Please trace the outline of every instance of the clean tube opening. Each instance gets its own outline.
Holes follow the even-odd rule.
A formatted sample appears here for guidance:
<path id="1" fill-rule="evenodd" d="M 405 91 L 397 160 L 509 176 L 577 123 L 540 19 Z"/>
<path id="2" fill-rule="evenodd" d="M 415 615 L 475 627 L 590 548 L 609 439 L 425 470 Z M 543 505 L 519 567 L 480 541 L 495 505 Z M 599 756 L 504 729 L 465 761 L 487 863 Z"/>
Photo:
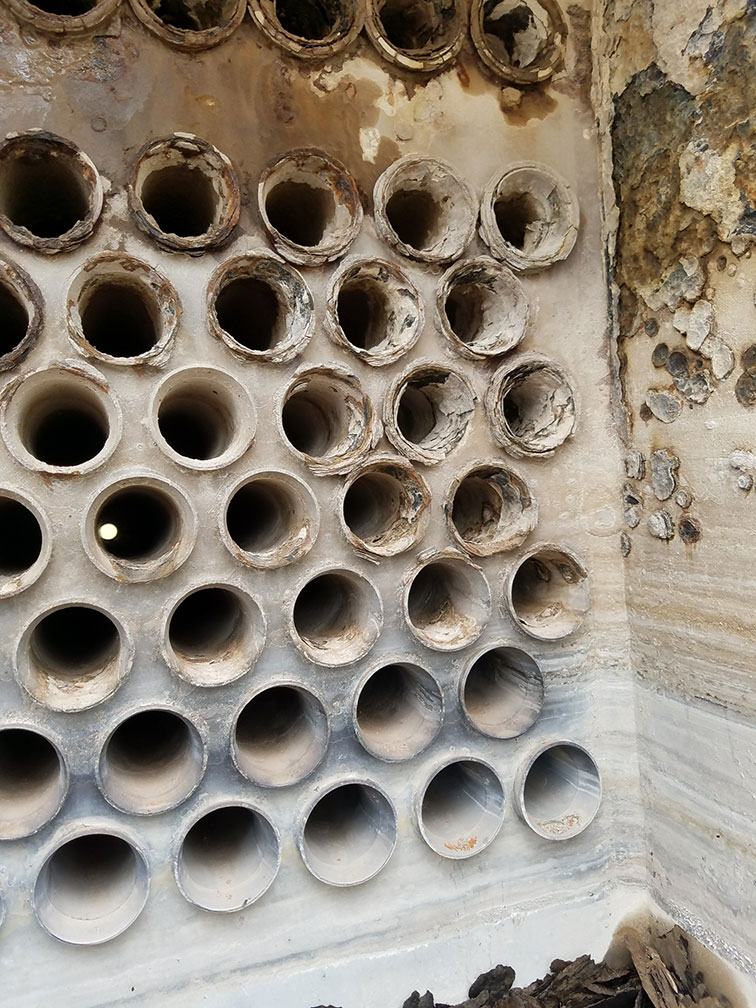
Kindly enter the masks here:
<path id="1" fill-rule="evenodd" d="M 309 659 L 322 665 L 333 666 L 344 665 L 364 657 L 378 638 L 382 625 L 382 605 L 376 590 L 368 580 L 355 572 L 343 570 L 331 570 L 314 577 L 299 591 L 292 611 L 292 628 L 296 644 Z"/>
<path id="2" fill-rule="evenodd" d="M 489 846 L 498 833 L 503 819 L 505 804 L 504 790 L 498 777 L 491 767 L 477 760 L 464 759 L 449 763 L 434 774 L 422 795 L 419 816 L 421 834 L 433 851 L 446 858 L 463 859 L 479 853 Z"/>
<path id="3" fill-rule="evenodd" d="M 440 730 L 443 717 L 443 702 L 439 686 L 433 677 L 418 665 L 408 662 L 396 662 L 379 668 L 364 682 L 357 695 L 354 718 L 356 734 L 363 747 L 372 755 L 387 761 L 410 760 L 429 746 Z"/>
<path id="4" fill-rule="evenodd" d="M 502 645 L 485 651 L 470 664 L 461 682 L 461 701 L 463 709 L 473 727 L 488 737 L 507 739 L 518 737 L 529 729 L 539 717 L 544 703 L 544 687 L 542 673 L 536 661 L 527 653 L 517 648 Z"/>
<path id="5" fill-rule="evenodd" d="M 519 812 L 524 821 L 540 836 L 552 840 L 562 840 L 575 837 L 590 825 L 597 814 L 601 799 L 601 782 L 598 768 L 588 752 L 574 743 L 560 742 L 543 748 L 526 766 L 517 790 Z"/>
<path id="6" fill-rule="evenodd" d="M 18 727 L 0 728 L 0 839 L 11 840 L 31 835 L 52 819 L 60 809 L 68 788 L 68 777 L 65 765 L 57 748 L 43 735 L 30 729 Z"/>
<path id="7" fill-rule="evenodd" d="M 424 563 L 412 576 L 405 591 L 405 617 L 413 634 L 425 645 L 436 650 L 449 651 L 458 650 L 473 642 L 481 634 L 491 614 L 491 596 L 486 578 L 479 569 L 461 558 L 442 558 Z"/>

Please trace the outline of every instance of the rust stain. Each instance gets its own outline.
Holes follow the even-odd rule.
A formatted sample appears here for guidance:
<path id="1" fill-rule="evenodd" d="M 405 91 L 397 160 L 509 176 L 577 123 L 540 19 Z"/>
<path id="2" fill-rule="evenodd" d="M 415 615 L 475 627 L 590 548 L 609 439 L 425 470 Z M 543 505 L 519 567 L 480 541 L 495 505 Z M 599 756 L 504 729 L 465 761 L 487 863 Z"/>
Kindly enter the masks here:
<path id="1" fill-rule="evenodd" d="M 473 850 L 479 840 L 475 835 L 467 838 L 462 838 L 455 843 L 444 843 L 444 847 L 452 851 L 460 851 L 458 852 Z"/>

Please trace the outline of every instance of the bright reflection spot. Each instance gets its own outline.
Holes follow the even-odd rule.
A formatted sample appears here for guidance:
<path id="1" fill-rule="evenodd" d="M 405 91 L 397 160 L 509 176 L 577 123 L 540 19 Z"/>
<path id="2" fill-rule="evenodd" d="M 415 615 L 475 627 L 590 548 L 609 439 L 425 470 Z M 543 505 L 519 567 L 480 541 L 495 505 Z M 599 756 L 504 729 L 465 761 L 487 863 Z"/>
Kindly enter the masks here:
<path id="1" fill-rule="evenodd" d="M 106 541 L 112 541 L 118 536 L 118 528 L 113 523 L 105 523 L 99 527 L 98 532 L 99 538 Z"/>

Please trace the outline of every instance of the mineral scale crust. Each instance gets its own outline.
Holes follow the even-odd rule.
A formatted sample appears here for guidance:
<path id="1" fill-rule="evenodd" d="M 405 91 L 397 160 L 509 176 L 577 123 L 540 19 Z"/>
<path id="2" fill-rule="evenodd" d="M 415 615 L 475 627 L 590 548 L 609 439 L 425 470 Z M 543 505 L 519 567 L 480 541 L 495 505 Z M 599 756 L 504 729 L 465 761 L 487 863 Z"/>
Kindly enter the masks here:
<path id="1" fill-rule="evenodd" d="M 669 913 L 742 972 L 753 965 L 737 903 L 708 919 L 670 879 L 659 885 L 646 805 L 655 800 L 641 686 L 628 599 L 642 590 L 641 555 L 706 548 L 706 500 L 683 485 L 687 444 L 653 440 L 658 411 L 690 394 L 694 363 L 655 349 L 674 382 L 645 406 L 650 442 L 627 425 L 635 376 L 618 348 L 624 324 L 614 283 L 617 208 L 611 182 L 611 102 L 605 29 L 637 12 L 546 0 L 2 0 L 0 15 L 0 941 L 5 1005 L 248 1005 L 302 1008 L 317 1002 L 388 1008 L 421 982 L 463 996 L 471 977 L 505 961 L 528 983 L 557 956 L 603 955 L 612 933 L 628 914 Z M 722 789 L 723 836 L 744 809 Z M 687 762 L 681 715 L 674 715 L 673 764 Z M 697 836 L 688 842 L 691 871 L 707 872 Z M 709 317 L 696 305 L 687 336 Z"/>

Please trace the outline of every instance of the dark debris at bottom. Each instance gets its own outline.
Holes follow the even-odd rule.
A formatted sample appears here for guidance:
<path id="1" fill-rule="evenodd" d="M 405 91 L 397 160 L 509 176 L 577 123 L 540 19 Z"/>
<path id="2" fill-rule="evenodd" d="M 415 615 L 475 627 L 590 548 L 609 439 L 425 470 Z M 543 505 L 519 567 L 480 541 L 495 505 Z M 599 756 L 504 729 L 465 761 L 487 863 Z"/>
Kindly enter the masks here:
<path id="1" fill-rule="evenodd" d="M 515 972 L 510 966 L 498 965 L 478 977 L 471 986 L 466 1000 L 456 1005 L 436 1001 L 432 993 L 414 991 L 403 1003 L 402 1008 L 695 1008 L 734 1008 L 726 997 L 710 995 L 702 973 L 694 973 L 690 962 L 688 941 L 683 931 L 677 926 L 654 941 L 653 946 L 646 943 L 634 928 L 624 927 L 617 935 L 618 943 L 625 946 L 629 955 L 628 965 L 614 967 L 585 955 L 573 961 L 554 960 L 547 975 L 524 988 L 514 988 Z M 335 1008 L 321 1005 L 316 1008 Z"/>

